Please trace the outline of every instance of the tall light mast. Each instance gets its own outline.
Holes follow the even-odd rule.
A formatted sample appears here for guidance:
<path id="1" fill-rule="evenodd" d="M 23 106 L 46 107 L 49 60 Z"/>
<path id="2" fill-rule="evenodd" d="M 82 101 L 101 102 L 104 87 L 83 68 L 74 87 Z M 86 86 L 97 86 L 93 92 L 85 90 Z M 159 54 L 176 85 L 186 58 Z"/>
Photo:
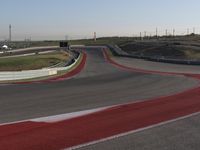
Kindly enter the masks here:
<path id="1" fill-rule="evenodd" d="M 158 36 L 158 28 L 156 28 L 156 39 Z"/>
<path id="2" fill-rule="evenodd" d="M 97 36 L 96 32 L 94 32 L 94 33 L 94 40 L 96 43 L 97 38 L 96 40 Z"/>
<path id="3" fill-rule="evenodd" d="M 9 40 L 11 43 L 12 39 L 12 27 L 10 23 L 9 28 Z"/>

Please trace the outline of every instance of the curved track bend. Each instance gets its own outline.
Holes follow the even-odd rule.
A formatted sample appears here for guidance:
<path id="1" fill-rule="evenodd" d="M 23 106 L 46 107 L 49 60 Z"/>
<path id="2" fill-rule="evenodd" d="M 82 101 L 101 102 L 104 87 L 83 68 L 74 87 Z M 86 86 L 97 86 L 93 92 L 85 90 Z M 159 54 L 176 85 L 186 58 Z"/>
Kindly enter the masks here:
<path id="1" fill-rule="evenodd" d="M 151 114 L 153 112 L 154 102 L 163 107 L 158 108 L 164 111 L 165 106 L 163 104 L 164 101 L 169 101 L 169 105 L 166 103 L 166 113 L 170 114 L 168 108 L 174 105 L 179 109 L 180 98 L 191 94 L 180 95 L 183 92 L 199 86 L 199 81 L 198 80 L 181 75 L 155 74 L 151 74 L 122 69 L 111 64 L 104 57 L 102 51 L 103 47 L 84 47 L 80 49 L 87 53 L 87 61 L 84 70 L 79 74 L 70 79 L 59 82 L 51 83 L 32 84 L 22 85 L 5 85 L 0 86 L 0 123 L 5 123 L 55 115 L 86 110 L 108 106 L 119 105 L 123 105 L 109 110 L 107 110 L 101 114 L 93 114 L 81 118 L 74 119 L 64 122 L 57 123 L 51 126 L 44 123 L 32 124 L 28 122 L 24 124 L 19 124 L 14 127 L 16 130 L 8 134 L 6 130 L 13 129 L 13 125 L 0 126 L 0 147 L 4 146 L 5 150 L 11 141 L 15 145 L 11 148 L 32 149 L 59 149 L 77 145 L 96 140 L 132 130 L 137 129 L 131 127 L 135 126 L 131 120 L 134 115 L 133 109 L 137 110 L 144 107 L 145 108 L 148 103 L 152 106 L 152 110 L 140 109 L 137 113 L 143 114 L 145 110 Z M 174 116 L 170 116 L 160 117 L 161 120 L 149 120 L 150 123 L 138 124 L 137 128 L 147 126 L 190 114 L 198 111 L 199 107 L 198 101 L 196 101 L 190 105 L 198 104 L 198 108 L 187 109 L 187 113 L 179 112 Z M 83 132 L 83 137 L 79 139 L 73 134 L 73 129 L 75 132 L 76 128 L 79 128 L 78 133 Z M 87 137 L 87 132 L 97 128 L 99 128 L 98 134 L 95 132 Z M 117 118 L 113 120 L 108 118 L 116 115 L 128 120 L 119 119 L 118 123 Z M 103 122 L 107 122 L 110 123 L 106 125 L 102 124 L 102 128 L 94 123 L 98 121 L 98 119 L 104 119 L 99 121 L 99 126 Z M 31 139 L 34 135 L 35 139 L 38 135 L 37 132 L 44 135 L 41 136 L 39 141 Z M 71 135 L 71 139 L 67 139 L 67 141 L 63 141 L 63 138 L 70 138 L 65 135 L 67 134 Z M 62 131 L 62 127 L 69 125 L 68 129 Z M 56 130 L 57 125 L 61 126 L 60 131 Z M 55 136 L 56 138 L 48 139 L 49 135 Z M 198 93 L 199 89 L 194 89 L 194 94 Z M 179 97 L 178 99 L 173 97 L 174 94 Z M 187 104 L 187 98 L 182 100 Z M 21 145 L 24 141 L 25 140 L 27 144 Z M 134 104 L 137 100 L 142 102 Z M 57 139 L 56 135 L 61 136 Z M 130 107 L 127 103 L 131 103 Z M 117 124 L 121 122 L 121 126 Z M 66 134 L 62 132 L 66 130 Z M 130 111 L 125 110 L 130 108 Z M 183 108 L 188 107 L 184 105 Z M 104 115 L 108 113 L 107 117 Z M 92 119 L 93 115 L 96 117 Z M 107 128 L 110 132 L 106 131 Z M 103 132 L 100 131 L 105 131 L 105 135 Z M 117 129 L 115 130 L 115 125 Z"/>

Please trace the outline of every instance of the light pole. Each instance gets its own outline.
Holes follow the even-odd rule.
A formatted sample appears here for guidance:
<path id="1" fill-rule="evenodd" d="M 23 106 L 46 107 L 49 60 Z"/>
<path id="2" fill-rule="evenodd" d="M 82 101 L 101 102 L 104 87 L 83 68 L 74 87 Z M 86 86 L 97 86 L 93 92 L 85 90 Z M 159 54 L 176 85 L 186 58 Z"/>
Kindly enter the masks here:
<path id="1" fill-rule="evenodd" d="M 9 39 L 10 43 L 12 40 L 12 30 L 11 32 L 12 28 L 11 23 L 9 26 Z"/>

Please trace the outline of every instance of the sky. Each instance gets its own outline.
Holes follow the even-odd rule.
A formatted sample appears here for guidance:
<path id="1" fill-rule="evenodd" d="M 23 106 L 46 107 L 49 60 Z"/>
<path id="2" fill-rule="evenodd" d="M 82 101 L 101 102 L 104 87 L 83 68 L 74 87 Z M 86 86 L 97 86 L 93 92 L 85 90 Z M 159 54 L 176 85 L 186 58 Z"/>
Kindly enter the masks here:
<path id="1" fill-rule="evenodd" d="M 30 38 L 33 40 L 61 40 L 66 38 L 70 39 L 89 38 L 93 37 L 94 32 L 96 32 L 98 37 L 107 36 L 136 36 L 145 31 L 149 34 L 154 34 L 157 27 L 160 35 L 165 33 L 166 28 L 170 34 L 174 28 L 176 30 L 176 34 L 186 34 L 189 27 L 191 33 L 194 27 L 196 33 L 200 33 L 200 0 L 0 0 L 0 40 L 8 39 L 8 27 L 10 23 L 12 26 L 12 40 L 23 40 L 26 38 Z"/>

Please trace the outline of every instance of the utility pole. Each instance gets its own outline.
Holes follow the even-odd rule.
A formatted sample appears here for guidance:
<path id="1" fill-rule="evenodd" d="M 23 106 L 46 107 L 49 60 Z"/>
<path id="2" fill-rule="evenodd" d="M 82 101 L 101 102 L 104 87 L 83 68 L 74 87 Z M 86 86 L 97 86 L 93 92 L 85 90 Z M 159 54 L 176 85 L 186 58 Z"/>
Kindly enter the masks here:
<path id="1" fill-rule="evenodd" d="M 165 33 L 166 31 L 166 38 L 168 35 L 168 30 L 166 29 Z"/>
<path id="2" fill-rule="evenodd" d="M 173 29 L 173 38 L 175 35 L 175 29 Z"/>
<path id="3" fill-rule="evenodd" d="M 193 34 L 195 34 L 195 27 L 193 27 Z"/>
<path id="4" fill-rule="evenodd" d="M 68 41 L 69 37 L 68 35 L 65 35 L 65 40 Z"/>
<path id="5" fill-rule="evenodd" d="M 142 40 L 142 32 L 140 32 L 140 40 Z"/>
<path id="6" fill-rule="evenodd" d="M 96 36 L 97 36 L 95 31 L 94 34 L 94 42 L 96 42 Z"/>
<path id="7" fill-rule="evenodd" d="M 11 32 L 12 28 L 11 23 L 9 26 L 9 39 L 10 43 L 12 40 L 12 30 Z"/>
<path id="8" fill-rule="evenodd" d="M 145 32 L 144 30 L 144 36 L 146 39 L 147 34 L 146 30 Z"/>
<path id="9" fill-rule="evenodd" d="M 158 29 L 156 27 L 156 39 L 158 36 Z"/>
<path id="10" fill-rule="evenodd" d="M 187 28 L 187 35 L 189 35 L 189 28 Z"/>

